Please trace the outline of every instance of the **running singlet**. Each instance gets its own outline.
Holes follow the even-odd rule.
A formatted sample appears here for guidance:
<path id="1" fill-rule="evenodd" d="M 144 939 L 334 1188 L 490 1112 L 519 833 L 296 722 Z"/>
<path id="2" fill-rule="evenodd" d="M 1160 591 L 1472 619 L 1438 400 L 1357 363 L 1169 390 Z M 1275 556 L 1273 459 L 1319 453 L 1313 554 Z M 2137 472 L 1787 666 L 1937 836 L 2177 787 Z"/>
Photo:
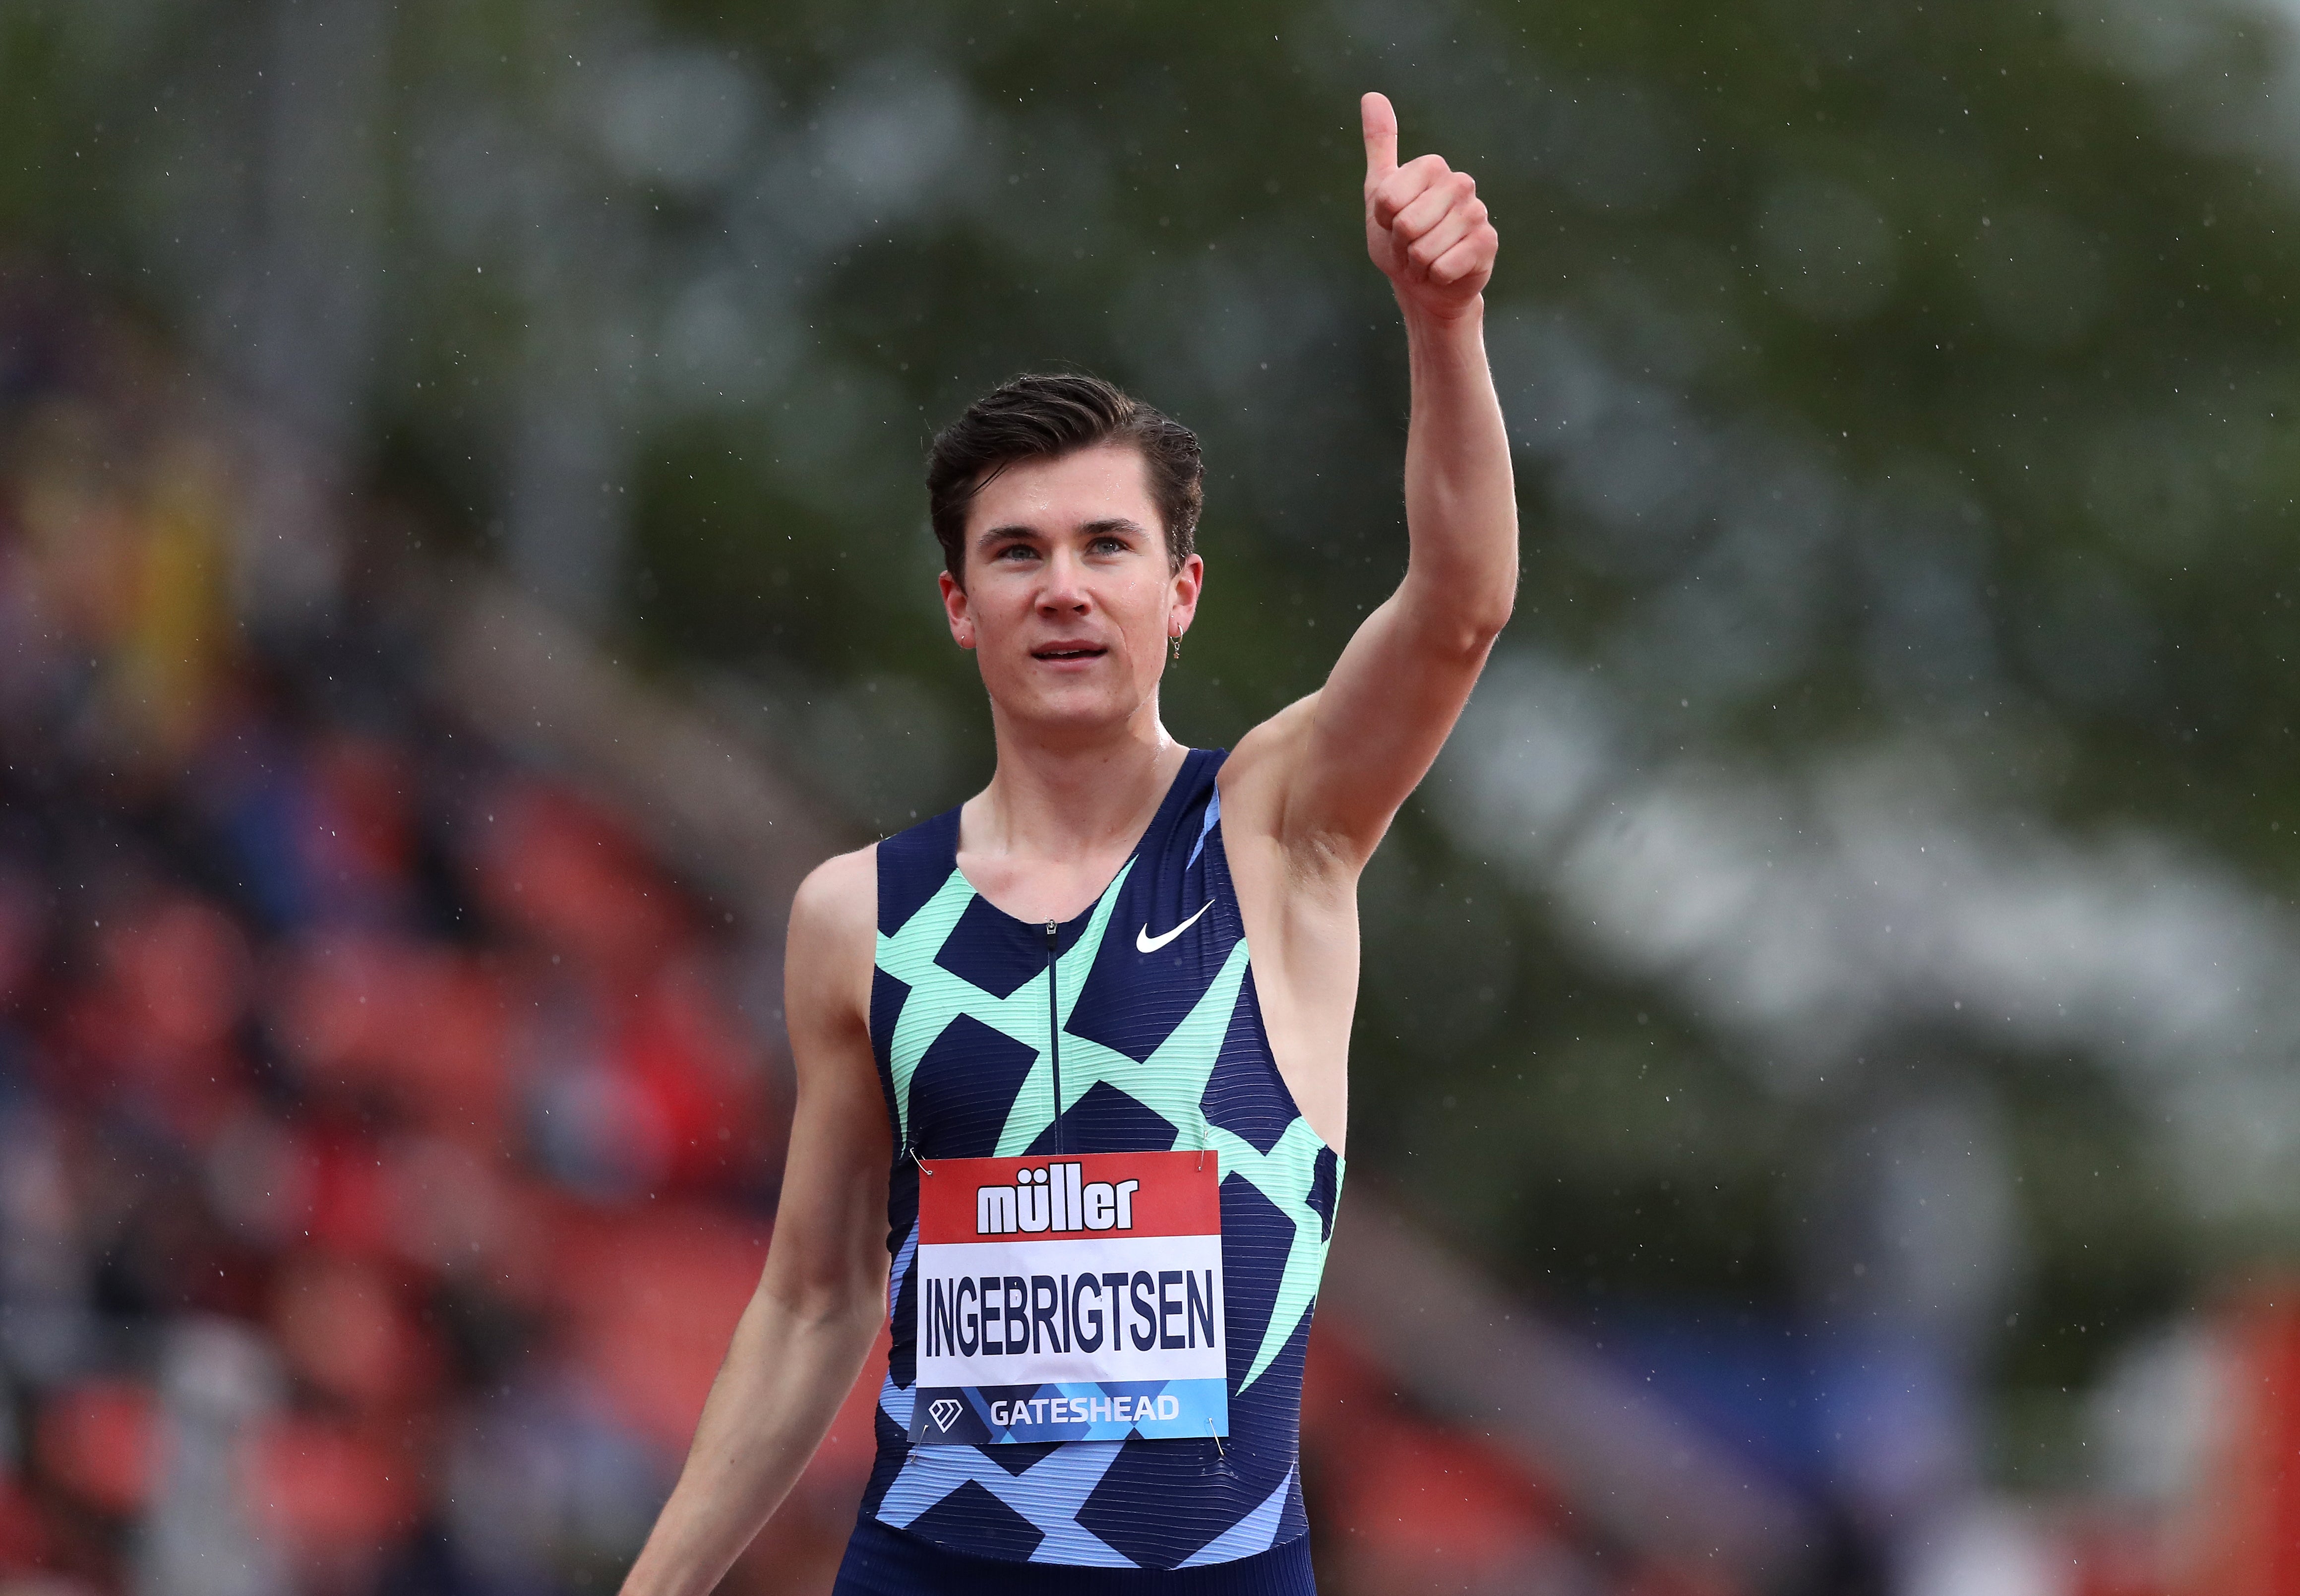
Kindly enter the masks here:
<path id="1" fill-rule="evenodd" d="M 892 1348 L 877 1416 L 877 1455 L 856 1545 L 888 1528 L 962 1557 L 1114 1569 L 1202 1567 L 1254 1558 L 1306 1533 L 1296 1456 L 1304 1352 L 1341 1180 L 1342 1164 L 1301 1116 L 1276 1067 L 1260 1012 L 1220 829 L 1219 750 L 1192 750 L 1136 850 L 1089 911 L 1058 928 L 1053 969 L 1060 1049 L 1050 1059 L 1047 930 L 1009 916 L 976 893 L 955 865 L 959 812 L 943 814 L 877 845 L 879 929 L 871 1015 L 873 1048 L 898 1147 L 888 1199 Z M 914 1446 L 920 1188 L 939 1160 L 1155 1151 L 1210 1151 L 1218 1174 L 1222 1344 L 1226 1349 L 1226 1435 Z M 1058 1065 L 1064 1108 L 1054 1125 L 1054 1065 Z"/>

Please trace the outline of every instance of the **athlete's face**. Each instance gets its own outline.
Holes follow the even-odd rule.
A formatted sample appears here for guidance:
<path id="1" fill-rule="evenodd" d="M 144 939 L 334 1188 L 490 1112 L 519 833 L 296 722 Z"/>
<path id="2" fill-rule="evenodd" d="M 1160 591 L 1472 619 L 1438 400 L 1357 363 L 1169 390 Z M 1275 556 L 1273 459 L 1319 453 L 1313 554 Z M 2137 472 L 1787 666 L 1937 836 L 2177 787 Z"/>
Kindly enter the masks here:
<path id="1" fill-rule="evenodd" d="M 1108 445 L 1009 466 L 982 488 L 969 508 L 962 588 L 946 572 L 940 583 L 953 635 L 961 647 L 975 650 L 986 686 L 998 711 L 1033 721 L 1088 725 L 1125 719 L 1152 702 L 1171 640 L 1191 623 L 1204 567 L 1196 555 L 1173 571 L 1141 453 L 1129 445 Z"/>

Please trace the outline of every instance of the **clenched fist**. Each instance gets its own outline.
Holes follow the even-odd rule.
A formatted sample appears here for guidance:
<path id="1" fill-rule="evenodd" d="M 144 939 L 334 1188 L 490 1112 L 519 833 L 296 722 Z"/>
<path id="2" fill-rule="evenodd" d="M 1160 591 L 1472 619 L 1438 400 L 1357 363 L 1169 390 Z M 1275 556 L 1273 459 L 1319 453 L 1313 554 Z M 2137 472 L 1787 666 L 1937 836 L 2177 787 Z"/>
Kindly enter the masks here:
<path id="1" fill-rule="evenodd" d="M 1362 97 L 1362 113 L 1367 163 L 1364 188 L 1368 250 L 1373 262 L 1390 280 L 1403 306 L 1448 321 L 1474 310 L 1492 272 L 1499 239 L 1470 175 L 1452 170 L 1439 155 L 1424 154 L 1401 167 L 1397 161 L 1397 121 L 1387 96 L 1371 91 Z"/>

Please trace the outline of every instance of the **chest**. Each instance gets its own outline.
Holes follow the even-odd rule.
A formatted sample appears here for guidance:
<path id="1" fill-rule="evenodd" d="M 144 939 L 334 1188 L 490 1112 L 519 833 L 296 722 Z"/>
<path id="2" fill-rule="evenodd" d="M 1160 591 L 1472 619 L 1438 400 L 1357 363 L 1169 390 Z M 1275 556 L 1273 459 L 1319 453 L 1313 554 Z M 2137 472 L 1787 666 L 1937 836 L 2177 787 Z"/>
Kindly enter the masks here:
<path id="1" fill-rule="evenodd" d="M 1070 921 L 1090 910 L 1101 892 L 1125 866 L 1130 855 L 1125 848 L 1114 846 L 1071 858 L 1024 859 L 1007 855 L 959 852 L 954 865 L 980 897 L 1013 919 L 1032 926 Z"/>
<path id="2" fill-rule="evenodd" d="M 1200 1148 L 1224 1117 L 1280 1129 L 1296 1116 L 1271 1069 L 1242 920 L 1215 828 L 1209 826 L 1164 850 L 1132 856 L 1086 912 L 1057 923 L 1054 935 L 991 904 L 954 865 L 939 889 L 894 935 L 881 934 L 874 974 L 873 1034 L 903 1144 L 929 1157 L 1020 1157 L 1059 1143 L 1072 1152 Z"/>

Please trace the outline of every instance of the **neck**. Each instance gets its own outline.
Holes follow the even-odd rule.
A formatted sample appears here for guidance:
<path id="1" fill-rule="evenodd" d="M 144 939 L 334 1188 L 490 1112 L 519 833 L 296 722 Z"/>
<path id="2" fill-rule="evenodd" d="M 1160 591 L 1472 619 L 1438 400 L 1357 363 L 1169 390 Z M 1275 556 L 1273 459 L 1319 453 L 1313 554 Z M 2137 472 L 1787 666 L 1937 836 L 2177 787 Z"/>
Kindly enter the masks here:
<path id="1" fill-rule="evenodd" d="M 1135 714 L 1118 724 L 1086 731 L 1013 724 L 993 706 L 997 764 L 989 786 L 966 807 L 967 849 L 1023 858 L 1075 858 L 1114 843 L 1131 843 L 1161 801 L 1188 752 L 1162 728 L 1154 693 Z"/>

